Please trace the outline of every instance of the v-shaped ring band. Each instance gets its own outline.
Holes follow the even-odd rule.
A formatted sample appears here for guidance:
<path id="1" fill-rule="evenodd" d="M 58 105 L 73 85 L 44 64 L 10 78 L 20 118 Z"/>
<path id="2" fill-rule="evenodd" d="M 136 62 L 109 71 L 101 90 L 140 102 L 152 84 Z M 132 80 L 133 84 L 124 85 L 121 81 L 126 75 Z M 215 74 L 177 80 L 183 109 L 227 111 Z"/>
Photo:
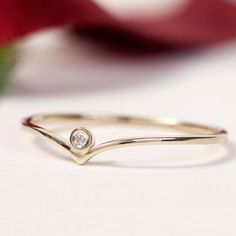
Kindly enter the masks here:
<path id="1" fill-rule="evenodd" d="M 94 156 L 104 151 L 116 148 L 139 145 L 143 145 L 150 144 L 148 145 L 181 144 L 212 144 L 225 142 L 227 137 L 227 132 L 223 129 L 215 127 L 187 122 L 179 121 L 175 119 L 165 118 L 147 118 L 127 116 L 105 115 L 83 114 L 39 114 L 27 118 L 23 120 L 22 125 L 35 133 L 48 139 L 70 152 L 72 154 L 72 158 L 79 164 L 83 164 L 85 163 Z M 116 125 L 120 124 L 152 127 L 156 128 L 169 129 L 186 133 L 186 135 L 154 137 L 145 137 L 127 138 L 111 140 L 100 144 L 95 144 L 95 139 L 91 131 L 83 127 L 77 128 L 71 133 L 69 141 L 63 138 L 55 132 L 49 130 L 41 126 L 47 123 L 63 123 L 66 122 L 76 122 L 87 125 L 91 124 Z"/>

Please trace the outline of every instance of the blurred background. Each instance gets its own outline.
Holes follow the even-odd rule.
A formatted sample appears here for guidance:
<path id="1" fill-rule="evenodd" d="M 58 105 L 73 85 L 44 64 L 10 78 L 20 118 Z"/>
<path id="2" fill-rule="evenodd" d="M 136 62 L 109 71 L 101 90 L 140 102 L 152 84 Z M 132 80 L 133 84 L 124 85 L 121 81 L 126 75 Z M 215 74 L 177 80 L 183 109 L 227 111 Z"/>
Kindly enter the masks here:
<path id="1" fill-rule="evenodd" d="M 64 0 L 47 2 L 43 0 L 29 1 L 10 0 L 1 2 L 0 37 L 0 42 L 2 46 L 0 66 L 1 70 L 1 87 L 4 92 L 5 85 L 9 94 L 15 95 L 20 94 L 49 95 L 65 93 L 78 93 L 102 91 L 114 88 L 131 88 L 135 86 L 159 81 L 168 82 L 169 78 L 168 74 L 174 73 L 191 58 L 198 57 L 202 54 L 222 48 L 233 44 L 236 33 L 236 5 L 234 1 L 210 0 L 205 1 L 201 0 L 153 1 L 114 1 L 100 0 L 92 1 Z M 171 78 L 172 82 L 176 82 L 177 78 Z M 202 61 L 207 60 L 204 55 Z"/>

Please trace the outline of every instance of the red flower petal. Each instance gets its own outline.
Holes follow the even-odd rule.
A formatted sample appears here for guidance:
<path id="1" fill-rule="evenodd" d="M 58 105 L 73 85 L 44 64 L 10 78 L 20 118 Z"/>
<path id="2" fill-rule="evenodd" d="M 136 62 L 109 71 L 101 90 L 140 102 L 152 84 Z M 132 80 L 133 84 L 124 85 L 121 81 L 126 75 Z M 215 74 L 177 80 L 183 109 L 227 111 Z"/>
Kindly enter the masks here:
<path id="1" fill-rule="evenodd" d="M 173 46 L 192 46 L 201 45 L 217 41 L 229 39 L 236 36 L 236 5 L 232 2 L 224 0 L 193 0 L 178 14 L 172 17 L 161 19 L 160 18 L 147 20 L 137 19 L 132 19 L 123 21 L 111 16 L 105 11 L 89 0 L 1 0 L 0 5 L 0 43 L 5 43 L 18 38 L 34 31 L 50 27 L 72 25 L 84 30 L 89 29 L 97 34 L 101 29 L 111 33 L 118 32 L 130 37 L 131 35 L 139 40 L 155 44 L 164 43 Z"/>

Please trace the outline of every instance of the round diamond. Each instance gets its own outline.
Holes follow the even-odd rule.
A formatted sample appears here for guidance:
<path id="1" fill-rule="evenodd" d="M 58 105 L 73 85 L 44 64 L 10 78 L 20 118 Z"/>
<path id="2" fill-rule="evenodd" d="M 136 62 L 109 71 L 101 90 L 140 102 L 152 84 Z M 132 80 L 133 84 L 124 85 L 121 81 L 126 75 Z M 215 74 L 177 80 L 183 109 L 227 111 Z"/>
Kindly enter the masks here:
<path id="1" fill-rule="evenodd" d="M 87 144 L 89 140 L 89 136 L 86 132 L 82 131 L 79 131 L 75 132 L 72 136 L 72 143 L 74 147 L 75 145 L 75 147 L 80 149 L 84 148 Z"/>

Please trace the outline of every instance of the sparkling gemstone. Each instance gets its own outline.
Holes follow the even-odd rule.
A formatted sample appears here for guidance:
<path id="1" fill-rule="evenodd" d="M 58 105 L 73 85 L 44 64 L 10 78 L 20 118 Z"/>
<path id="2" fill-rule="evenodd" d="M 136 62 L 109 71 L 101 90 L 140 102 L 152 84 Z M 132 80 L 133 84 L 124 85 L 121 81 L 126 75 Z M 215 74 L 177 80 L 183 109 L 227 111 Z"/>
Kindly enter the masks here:
<path id="1" fill-rule="evenodd" d="M 75 145 L 75 147 L 80 149 L 84 148 L 87 144 L 89 140 L 89 136 L 86 132 L 82 131 L 78 131 L 74 133 L 72 137 L 72 143 L 74 147 Z"/>

